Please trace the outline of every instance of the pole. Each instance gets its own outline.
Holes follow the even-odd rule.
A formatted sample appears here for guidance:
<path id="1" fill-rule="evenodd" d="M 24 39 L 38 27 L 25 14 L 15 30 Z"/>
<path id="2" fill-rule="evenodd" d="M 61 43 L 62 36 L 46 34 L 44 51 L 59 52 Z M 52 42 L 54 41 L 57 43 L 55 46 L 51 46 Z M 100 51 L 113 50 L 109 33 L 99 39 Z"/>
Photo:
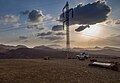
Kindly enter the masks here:
<path id="1" fill-rule="evenodd" d="M 64 22 L 66 24 L 66 45 L 67 55 L 67 59 L 69 57 L 70 45 L 70 39 L 69 26 L 69 14 L 71 10 L 72 10 L 72 18 L 73 16 L 73 10 L 74 9 L 69 9 L 69 3 L 67 1 L 66 4 L 63 9 L 63 14 L 63 18 L 65 16 L 65 20 L 63 23 L 63 27 L 64 29 Z M 66 8 L 66 11 L 64 11 L 65 10 Z M 65 14 L 65 15 L 64 15 L 64 14 Z"/>

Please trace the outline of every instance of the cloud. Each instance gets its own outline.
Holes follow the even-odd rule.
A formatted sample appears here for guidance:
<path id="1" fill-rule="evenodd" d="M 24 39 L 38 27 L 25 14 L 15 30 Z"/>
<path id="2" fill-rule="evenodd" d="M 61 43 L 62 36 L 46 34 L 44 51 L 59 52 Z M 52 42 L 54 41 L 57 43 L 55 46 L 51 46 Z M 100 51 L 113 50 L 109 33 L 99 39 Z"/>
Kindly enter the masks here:
<path id="1" fill-rule="evenodd" d="M 114 21 L 112 20 L 107 20 L 105 23 L 109 25 L 110 24 L 114 24 Z"/>
<path id="2" fill-rule="evenodd" d="M 62 32 L 57 32 L 59 33 L 55 33 L 55 35 L 60 36 L 66 35 L 66 34 Z"/>
<path id="3" fill-rule="evenodd" d="M 97 40 L 96 41 L 95 40 L 96 44 L 100 45 L 104 45 L 115 46 L 119 47 L 120 45 L 119 41 L 120 43 L 120 35 L 114 35 L 116 36 L 111 36 L 106 38 Z"/>
<path id="4" fill-rule="evenodd" d="M 43 14 L 41 10 L 32 10 L 29 14 L 28 16 L 30 21 L 30 22 L 35 23 L 43 23 L 43 21 L 51 20 L 52 18 L 52 16 L 50 14 L 46 15 Z"/>
<path id="5" fill-rule="evenodd" d="M 40 31 L 45 29 L 39 25 L 29 25 L 25 28 L 29 30 L 36 29 Z"/>
<path id="6" fill-rule="evenodd" d="M 13 26 L 14 27 L 19 28 L 17 27 L 23 26 L 21 24 L 17 22 L 18 23 L 14 23 Z"/>
<path id="7" fill-rule="evenodd" d="M 104 2 L 106 1 L 101 0 L 103 1 L 97 1 L 93 3 L 90 3 L 86 5 L 81 5 L 80 3 L 77 7 L 73 8 L 73 10 L 74 14 L 73 12 L 74 17 L 70 19 L 70 25 L 78 24 L 82 25 L 80 24 L 86 24 L 91 25 L 102 22 L 106 21 L 108 17 L 109 12 L 110 14 L 111 8 Z M 63 18 L 63 14 L 62 15 L 61 13 L 60 18 L 59 20 L 62 22 L 65 21 L 65 18 Z M 70 15 L 71 17 L 71 12 Z"/>
<path id="8" fill-rule="evenodd" d="M 59 31 L 63 30 L 63 25 L 56 25 L 52 27 L 52 31 Z"/>
<path id="9" fill-rule="evenodd" d="M 49 14 L 45 16 L 44 15 L 44 20 L 51 20 L 52 19 L 53 21 L 53 17 Z"/>
<path id="10" fill-rule="evenodd" d="M 64 37 L 62 40 L 58 40 L 52 42 L 54 43 L 64 43 L 66 41 L 63 41 Z"/>
<path id="11" fill-rule="evenodd" d="M 37 10 L 32 10 L 29 14 L 29 18 L 31 22 L 36 22 L 43 21 L 43 16 L 44 16 L 42 12 L 43 11 Z"/>
<path id="12" fill-rule="evenodd" d="M 24 36 L 19 36 L 19 39 L 22 40 L 28 39 L 28 37 Z"/>
<path id="13" fill-rule="evenodd" d="M 24 15 L 28 15 L 30 11 L 28 10 L 24 10 L 26 11 L 21 11 L 20 14 Z"/>
<path id="14" fill-rule="evenodd" d="M 109 25 L 110 25 L 117 24 L 115 25 L 120 24 L 120 19 L 115 19 L 117 20 L 111 19 L 109 21 L 108 19 L 105 23 Z"/>
<path id="15" fill-rule="evenodd" d="M 120 19 L 119 19 L 117 20 L 116 20 L 115 24 L 120 24 Z"/>
<path id="16" fill-rule="evenodd" d="M 84 25 L 80 26 L 76 29 L 74 30 L 77 32 L 79 32 L 85 29 L 91 27 L 89 25 L 85 25 L 83 26 Z"/>
<path id="17" fill-rule="evenodd" d="M 54 33 L 50 31 L 48 32 L 37 33 L 37 37 L 40 36 L 49 36 L 53 34 Z"/>
<path id="18" fill-rule="evenodd" d="M 5 15 L 0 17 L 0 21 L 4 23 L 14 23 L 18 22 L 19 18 L 19 17 L 12 15 Z"/>
<path id="19" fill-rule="evenodd" d="M 46 32 L 38 33 L 37 33 L 36 37 L 37 35 L 37 37 L 42 36 L 40 37 L 45 36 L 43 37 L 48 36 L 62 36 L 67 35 L 63 32 L 59 32 L 55 33 L 51 31 Z"/>
<path id="20" fill-rule="evenodd" d="M 56 36 L 47 36 L 45 37 L 39 37 L 42 39 L 46 39 L 50 41 L 56 41 L 64 39 L 64 37 Z"/>
<path id="21" fill-rule="evenodd" d="M 119 44 L 120 40 L 120 35 L 115 35 L 117 36 L 114 36 L 106 38 L 106 42 L 108 39 L 110 43 L 112 45 L 120 46 L 120 42 Z"/>
<path id="22" fill-rule="evenodd" d="M 59 41 L 65 38 L 64 37 L 63 35 L 66 35 L 62 32 L 59 32 L 55 33 L 51 31 L 47 32 L 37 33 L 37 35 L 36 36 L 42 39 L 48 40 L 51 41 Z"/>
<path id="23" fill-rule="evenodd" d="M 27 26 L 26 29 L 31 30 L 35 28 L 32 26 Z"/>
<path id="24" fill-rule="evenodd" d="M 63 46 L 56 44 L 53 44 L 49 45 L 46 46 L 50 47 L 61 48 Z"/>
<path id="25" fill-rule="evenodd" d="M 36 27 L 36 29 L 37 29 L 40 31 L 45 29 L 42 27 L 40 28 Z"/>
<path id="26" fill-rule="evenodd" d="M 44 30 L 43 26 L 39 25 L 32 25 L 33 27 L 34 28 L 41 31 L 42 30 Z"/>

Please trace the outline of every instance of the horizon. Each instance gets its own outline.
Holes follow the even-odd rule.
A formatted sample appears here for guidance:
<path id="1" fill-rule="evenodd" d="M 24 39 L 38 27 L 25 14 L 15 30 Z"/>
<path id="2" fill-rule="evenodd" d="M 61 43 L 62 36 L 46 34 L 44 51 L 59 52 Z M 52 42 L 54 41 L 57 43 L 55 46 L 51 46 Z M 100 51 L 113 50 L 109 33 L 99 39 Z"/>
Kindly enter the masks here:
<path id="1" fill-rule="evenodd" d="M 91 47 L 72 47 L 69 49 L 87 49 L 85 50 L 92 49 L 98 49 L 111 48 L 112 49 L 113 48 L 120 49 L 120 47 L 108 46 L 103 46 L 105 47 L 101 46 L 95 46 Z M 58 47 L 46 45 L 40 45 L 32 47 L 29 47 L 25 45 L 14 45 L 4 44 L 0 44 L 1 47 L 1 45 L 10 46 L 14 46 L 15 47 L 20 46 L 24 46 L 28 48 L 33 48 L 41 46 L 43 46 L 55 49 L 66 49 L 66 47 Z"/>

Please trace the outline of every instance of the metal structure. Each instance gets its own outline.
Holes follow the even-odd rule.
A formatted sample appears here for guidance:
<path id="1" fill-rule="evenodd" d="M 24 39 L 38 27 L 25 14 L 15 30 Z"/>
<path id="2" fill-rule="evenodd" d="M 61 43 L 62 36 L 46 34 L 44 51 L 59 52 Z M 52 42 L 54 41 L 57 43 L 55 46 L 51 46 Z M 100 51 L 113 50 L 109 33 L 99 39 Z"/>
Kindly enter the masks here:
<path id="1" fill-rule="evenodd" d="M 117 71 L 119 71 L 118 63 L 116 62 L 106 62 L 98 61 L 93 59 L 92 61 L 91 59 L 91 64 L 90 62 L 89 66 L 93 66 L 105 68 Z"/>
<path id="2" fill-rule="evenodd" d="M 70 50 L 70 38 L 69 27 L 70 13 L 72 10 L 72 19 L 73 17 L 73 8 L 69 9 L 69 3 L 67 1 L 66 4 L 63 9 L 62 11 L 63 13 L 63 17 L 64 19 L 63 24 L 63 28 L 64 30 L 64 25 L 66 25 L 66 48 L 68 52 L 71 51 Z M 67 55 L 68 58 L 69 54 L 69 53 Z"/>

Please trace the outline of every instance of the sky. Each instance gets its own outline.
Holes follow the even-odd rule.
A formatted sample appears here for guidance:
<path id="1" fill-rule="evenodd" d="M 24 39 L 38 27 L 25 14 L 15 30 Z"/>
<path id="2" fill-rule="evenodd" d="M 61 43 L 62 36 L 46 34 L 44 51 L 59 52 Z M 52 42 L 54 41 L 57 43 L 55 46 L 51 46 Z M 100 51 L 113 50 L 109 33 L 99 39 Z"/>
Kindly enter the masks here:
<path id="1" fill-rule="evenodd" d="M 62 10 L 66 3 L 66 1 L 70 2 L 69 3 L 70 8 L 73 8 L 73 19 L 71 16 L 71 11 L 70 14 L 70 35 L 71 47 L 79 47 L 88 48 L 98 46 L 102 47 L 109 46 L 116 47 L 120 47 L 120 32 L 119 34 L 120 28 L 120 4 L 119 6 L 120 0 L 5 0 L 0 0 L 0 44 L 15 45 L 25 45 L 29 47 L 44 45 L 52 47 L 65 47 L 66 41 L 66 27 L 63 31 L 62 23 L 66 18 L 63 17 Z"/>

